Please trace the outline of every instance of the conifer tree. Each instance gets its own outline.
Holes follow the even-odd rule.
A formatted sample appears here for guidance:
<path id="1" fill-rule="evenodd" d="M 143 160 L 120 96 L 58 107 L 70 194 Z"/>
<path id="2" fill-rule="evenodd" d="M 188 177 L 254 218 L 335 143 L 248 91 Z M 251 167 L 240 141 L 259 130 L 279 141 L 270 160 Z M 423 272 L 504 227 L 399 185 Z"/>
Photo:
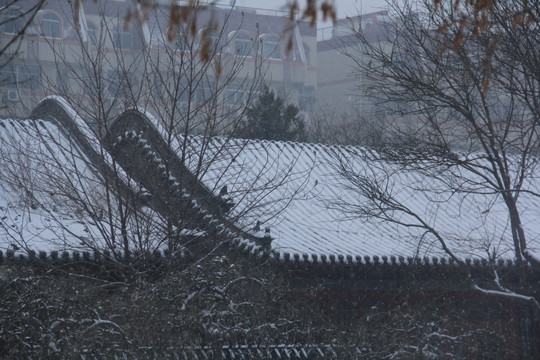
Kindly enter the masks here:
<path id="1" fill-rule="evenodd" d="M 246 112 L 247 117 L 238 128 L 234 131 L 233 136 L 243 138 L 288 141 L 304 141 L 306 137 L 305 125 L 302 119 L 298 116 L 299 110 L 296 106 L 290 104 L 286 104 L 285 100 L 276 95 L 268 86 L 265 86 L 259 98 Z"/>

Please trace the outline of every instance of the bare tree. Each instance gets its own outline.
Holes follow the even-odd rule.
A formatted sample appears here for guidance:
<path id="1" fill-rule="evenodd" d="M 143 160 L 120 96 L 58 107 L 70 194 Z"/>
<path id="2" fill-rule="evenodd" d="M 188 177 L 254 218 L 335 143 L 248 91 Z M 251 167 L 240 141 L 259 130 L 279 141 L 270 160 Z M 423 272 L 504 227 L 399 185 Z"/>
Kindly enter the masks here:
<path id="1" fill-rule="evenodd" d="M 2 11 L 3 13 L 0 22 L 0 33 L 13 35 L 0 43 L 0 69 L 4 68 L 7 65 L 18 55 L 20 49 L 21 41 L 28 29 L 32 24 L 34 19 L 38 12 L 43 6 L 45 2 L 44 0 L 40 0 L 32 3 L 29 7 L 22 9 L 19 8 L 20 0 L 9 0 L 3 4 Z M 0 78 L 0 83 L 4 83 L 12 80 Z"/>
<path id="2" fill-rule="evenodd" d="M 538 194 L 534 184 L 538 141 L 538 110 L 534 105 L 537 95 L 535 89 L 538 83 L 537 73 L 531 65 L 536 62 L 535 54 L 528 50 L 537 47 L 536 23 L 514 26 L 505 18 L 493 17 L 489 30 L 475 40 L 454 49 L 446 49 L 445 44 L 462 26 L 455 22 L 453 7 L 441 6 L 436 12 L 429 1 L 415 8 L 410 3 L 401 8 L 395 7 L 395 20 L 386 25 L 385 42 L 368 42 L 361 33 L 357 33 L 358 46 L 355 50 L 370 57 L 370 61 L 357 61 L 356 66 L 360 75 L 368 78 L 372 84 L 367 91 L 374 101 L 385 106 L 390 118 L 397 115 L 404 117 L 413 125 L 396 134 L 403 141 L 397 146 L 391 146 L 380 149 L 379 155 L 382 159 L 445 182 L 449 191 L 465 194 L 481 194 L 503 199 L 511 224 L 516 261 L 535 261 L 528 249 L 526 235 L 520 219 L 519 200 L 525 194 L 536 198 Z M 440 32 L 435 25 L 442 21 L 455 25 Z M 354 59 L 356 53 L 352 51 L 348 54 Z"/>
<path id="3" fill-rule="evenodd" d="M 218 28 L 211 29 L 211 47 L 207 49 L 202 37 L 189 36 L 190 28 L 179 26 L 177 41 L 171 44 L 166 38 L 168 29 L 163 27 L 169 9 L 155 8 L 143 26 L 136 18 L 131 25 L 131 39 L 122 38 L 117 17 L 100 2 L 85 10 L 101 23 L 92 36 L 86 36 L 79 26 L 79 44 L 48 41 L 55 62 L 43 64 L 43 89 L 58 95 L 40 104 L 31 116 L 56 121 L 56 125 L 46 125 L 44 131 L 37 123 L 17 130 L 6 139 L 14 154 L 3 157 L 11 175 L 5 181 L 33 194 L 34 201 L 57 222 L 57 228 L 76 237 L 82 246 L 97 251 L 109 250 L 114 258 L 137 262 L 134 258 L 163 248 L 174 258 L 203 249 L 201 254 L 210 253 L 238 235 L 246 236 L 262 246 L 269 245 L 267 240 L 245 231 L 271 220 L 301 190 L 289 186 L 292 164 L 281 164 L 275 154 L 266 154 L 260 148 L 258 156 L 265 156 L 269 160 L 255 172 L 246 148 L 256 146 L 247 141 L 215 136 L 228 134 L 239 125 L 249 104 L 256 98 L 265 70 L 259 54 L 250 59 L 230 53 L 230 33 L 238 30 L 241 23 L 229 23 L 230 11 L 224 11 Z M 61 217 L 55 215 L 45 198 L 51 192 L 84 222 L 85 234 L 73 234 Z M 19 168 L 25 166 L 30 174 L 32 166 L 40 162 L 48 165 L 37 175 L 21 179 Z M 49 148 L 29 151 L 22 145 L 26 143 L 49 144 Z M 14 235 L 20 248 L 27 248 L 22 232 Z M 190 15 L 202 18 L 215 15 L 209 11 L 201 10 Z M 271 193 L 274 206 L 268 211 L 268 197 Z M 64 144 L 65 138 L 72 139 L 76 145 Z M 202 48 L 208 51 L 206 59 L 201 59 Z M 250 176 L 245 174 L 246 167 L 251 167 Z M 21 161 L 26 156 L 33 161 Z"/>
<path id="4" fill-rule="evenodd" d="M 262 167 L 255 163 L 253 142 L 222 137 L 238 125 L 248 105 L 255 99 L 265 69 L 257 56 L 247 65 L 244 57 L 228 54 L 229 32 L 237 30 L 240 24 L 221 23 L 206 59 L 200 59 L 200 37 L 183 36 L 187 28 L 179 27 L 178 43 L 168 43 L 159 8 L 155 9 L 157 21 L 148 20 L 152 43 L 143 43 L 134 51 L 116 48 L 118 23 L 104 13 L 99 1 L 95 6 L 100 25 L 93 40 L 80 34 L 77 46 L 49 41 L 55 63 L 43 65 L 43 88 L 54 95 L 38 104 L 29 121 L 5 121 L 0 127 L 2 181 L 9 206 L 1 210 L 0 237 L 29 255 L 38 248 L 94 252 L 114 265 L 112 272 L 103 273 L 55 264 L 50 271 L 59 271 L 67 282 L 48 293 L 52 295 L 29 310 L 36 313 L 56 300 L 55 296 L 85 283 L 82 298 L 71 297 L 79 305 L 29 321 L 20 317 L 24 309 L 12 299 L 28 299 L 41 294 L 41 285 L 48 283 L 49 278 L 40 274 L 21 284 L 17 275 L 10 281 L 15 291 L 3 291 L 1 317 L 13 325 L 8 331 L 18 333 L 22 328 L 34 347 L 30 349 L 15 336 L 2 337 L 3 344 L 9 344 L 11 357 L 35 354 L 72 357 L 74 349 L 86 349 L 93 354 L 118 352 L 142 357 L 222 350 L 222 344 L 244 341 L 269 344 L 306 338 L 325 329 L 296 319 L 297 308 L 285 305 L 283 281 L 269 271 L 264 258 L 241 265 L 250 256 L 241 252 L 230 262 L 223 247 L 238 239 L 269 249 L 271 239 L 255 234 L 255 227 L 264 226 L 302 189 L 289 185 L 293 166 L 280 162 L 279 154 L 266 152 L 263 147 L 256 149 Z M 131 304 L 111 298 L 105 301 L 110 312 L 102 310 L 102 290 L 129 292 L 136 301 Z M 155 333 L 167 333 L 176 338 L 156 337 Z M 97 346 L 95 336 L 108 339 Z M 133 32 L 142 28 L 134 19 Z M 161 272 L 161 265 L 174 265 Z M 42 338 L 35 337 L 39 331 L 46 333 Z"/>
<path id="5" fill-rule="evenodd" d="M 385 137 L 391 141 L 371 148 L 355 149 L 355 156 L 338 156 L 334 164 L 346 194 L 330 205 L 342 209 L 345 216 L 381 221 L 381 226 L 390 226 L 403 242 L 409 242 L 416 258 L 439 252 L 467 269 L 467 257 L 483 257 L 492 269 L 491 280 L 479 279 L 468 271 L 464 279 L 473 289 L 491 297 L 504 297 L 523 307 L 525 315 L 518 320 L 524 330 L 522 356 L 529 356 L 539 346 L 535 340 L 539 306 L 537 300 L 529 295 L 526 284 L 530 267 L 537 269 L 539 262 L 536 254 L 538 233 L 534 218 L 539 199 L 538 178 L 539 116 L 537 103 L 539 80 L 537 68 L 538 60 L 538 21 L 515 23 L 506 15 L 514 10 L 514 2 L 499 2 L 479 35 L 471 36 L 476 29 L 474 24 L 460 21 L 461 11 L 444 2 L 435 6 L 431 1 L 391 3 L 393 19 L 380 25 L 378 41 L 359 31 L 355 32 L 355 44 L 347 48 L 347 53 L 355 62 L 357 74 L 368 81 L 363 94 L 386 112 Z M 502 277 L 497 263 L 510 256 L 514 258 L 520 269 L 520 280 Z M 461 43 L 452 42 L 461 34 L 469 39 Z"/>
<path id="6" fill-rule="evenodd" d="M 354 61 L 358 74 L 370 82 L 364 95 L 387 112 L 386 135 L 392 143 L 370 149 L 359 149 L 360 163 L 341 156 L 335 164 L 345 187 L 357 195 L 355 199 L 345 198 L 332 205 L 343 208 L 349 215 L 380 220 L 416 235 L 418 257 L 428 248 L 441 250 L 457 263 L 465 264 L 464 259 L 472 254 L 486 257 L 493 264 L 507 251 L 511 250 L 517 263 L 538 266 L 534 227 L 530 226 L 529 208 L 539 201 L 537 181 L 539 140 L 538 86 L 537 56 L 538 40 L 536 21 L 516 24 L 507 15 L 513 8 L 513 2 L 499 3 L 482 33 L 463 43 L 448 46 L 457 35 L 476 31 L 474 25 L 460 22 L 455 8 L 447 4 L 434 5 L 431 1 L 416 3 L 392 4 L 394 19 L 384 24 L 378 42 L 359 32 L 355 33 L 356 43 L 345 51 Z M 494 270 L 493 282 L 486 288 L 473 281 L 473 287 L 489 295 L 514 297 L 539 306 L 533 298 L 520 295 L 519 284 L 505 283 Z M 457 219 L 475 219 L 476 226 L 463 222 L 454 224 L 438 220 L 449 216 L 447 203 L 455 207 Z M 501 218 L 501 212 L 506 213 L 507 224 L 499 224 L 494 219 Z M 508 289 L 513 285 L 518 293 Z M 527 276 L 523 270 L 522 281 Z"/>

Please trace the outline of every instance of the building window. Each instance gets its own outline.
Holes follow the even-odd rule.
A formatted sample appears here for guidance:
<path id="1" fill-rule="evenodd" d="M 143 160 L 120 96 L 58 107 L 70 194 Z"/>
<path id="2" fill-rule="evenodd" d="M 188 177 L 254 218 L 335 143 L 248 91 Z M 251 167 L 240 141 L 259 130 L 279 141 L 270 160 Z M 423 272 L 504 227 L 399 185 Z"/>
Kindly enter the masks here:
<path id="1" fill-rule="evenodd" d="M 226 103 L 231 106 L 239 106 L 244 104 L 245 98 L 245 90 L 239 83 L 235 83 L 233 82 L 227 86 L 226 93 L 225 92 L 226 99 Z"/>
<path id="2" fill-rule="evenodd" d="M 211 42 L 211 47 L 212 51 L 216 53 L 220 53 L 221 52 L 220 35 L 220 34 L 216 32 L 212 32 L 209 36 L 209 38 Z"/>
<path id="3" fill-rule="evenodd" d="M 176 92 L 176 99 L 177 109 L 181 110 L 182 111 L 187 108 L 188 103 L 190 102 L 190 89 L 188 85 L 188 83 L 186 79 L 181 79 L 181 80 L 177 87 Z"/>
<path id="4" fill-rule="evenodd" d="M 190 36 L 186 32 L 183 26 L 178 27 L 174 26 L 168 28 L 165 36 L 165 41 L 171 45 L 175 50 L 180 51 L 190 51 L 193 45 L 191 42 Z M 173 41 L 168 41 L 169 37 L 174 37 Z"/>
<path id="5" fill-rule="evenodd" d="M 281 60 L 281 46 L 280 42 L 278 38 L 274 36 L 268 36 L 264 38 L 263 47 L 263 57 L 266 59 L 272 59 Z"/>
<path id="6" fill-rule="evenodd" d="M 251 37 L 249 35 L 242 33 L 237 34 L 234 39 L 234 44 L 235 54 L 238 56 L 251 56 L 252 52 L 252 47 L 253 45 Z"/>
<path id="7" fill-rule="evenodd" d="M 58 68 L 57 76 L 58 90 L 59 90 L 61 94 L 68 94 L 69 92 L 69 86 L 68 73 L 66 67 L 62 67 L 64 66 Z"/>
<path id="8" fill-rule="evenodd" d="M 97 42 L 98 36 L 97 27 L 91 22 L 87 22 L 87 32 L 89 43 L 94 46 L 97 46 Z"/>
<path id="9" fill-rule="evenodd" d="M 213 80 L 207 79 L 203 79 L 197 87 L 195 97 L 196 103 L 201 105 L 205 105 L 209 103 L 215 96 L 214 87 L 215 89 L 215 84 Z"/>
<path id="10" fill-rule="evenodd" d="M 40 77 L 40 68 L 37 66 L 26 66 L 15 64 L 8 64 L 0 69 L 0 86 L 5 88 L 20 89 L 25 89 L 40 90 L 41 88 Z"/>
<path id="11" fill-rule="evenodd" d="M 128 50 L 132 49 L 133 45 L 133 40 L 132 35 L 129 29 L 125 30 L 123 26 L 118 26 L 115 30 L 113 34 L 113 38 L 114 46 L 115 48 L 124 50 Z"/>
<path id="12" fill-rule="evenodd" d="M 133 75 L 125 71 L 117 70 L 108 70 L 107 73 L 107 91 L 106 96 L 110 99 L 129 99 L 131 96 L 131 90 L 136 81 Z"/>
<path id="13" fill-rule="evenodd" d="M 4 24 L 0 28 L 1 32 L 7 34 L 19 34 L 22 30 L 24 28 L 25 22 L 24 14 L 20 11 L 15 9 L 8 9 L 3 15 L 0 21 L 0 24 Z"/>
<path id="14" fill-rule="evenodd" d="M 58 39 L 61 38 L 62 30 L 62 24 L 60 18 L 56 14 L 52 13 L 46 13 L 40 17 L 39 22 L 42 36 L 49 38 L 54 38 Z"/>
<path id="15" fill-rule="evenodd" d="M 101 79 L 99 79 L 88 73 L 83 83 L 83 94 L 93 99 L 98 99 L 103 97 L 103 93 L 101 85 Z"/>
<path id="16" fill-rule="evenodd" d="M 188 39 L 184 37 L 184 36 L 181 32 L 176 38 L 174 41 L 174 49 L 180 51 L 189 51 L 188 43 Z"/>

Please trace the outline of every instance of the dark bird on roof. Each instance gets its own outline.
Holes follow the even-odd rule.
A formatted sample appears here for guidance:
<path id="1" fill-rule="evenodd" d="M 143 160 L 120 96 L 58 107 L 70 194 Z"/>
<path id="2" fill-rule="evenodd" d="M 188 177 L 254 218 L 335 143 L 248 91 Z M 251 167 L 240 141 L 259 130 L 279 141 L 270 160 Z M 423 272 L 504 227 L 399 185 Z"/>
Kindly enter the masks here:
<path id="1" fill-rule="evenodd" d="M 252 229 L 255 231 L 260 231 L 261 229 L 260 227 L 262 223 L 260 222 L 262 221 L 257 220 L 257 222 L 254 228 Z"/>
<path id="2" fill-rule="evenodd" d="M 228 193 L 227 185 L 226 185 L 222 187 L 219 193 L 219 196 L 222 197 L 226 196 Z"/>

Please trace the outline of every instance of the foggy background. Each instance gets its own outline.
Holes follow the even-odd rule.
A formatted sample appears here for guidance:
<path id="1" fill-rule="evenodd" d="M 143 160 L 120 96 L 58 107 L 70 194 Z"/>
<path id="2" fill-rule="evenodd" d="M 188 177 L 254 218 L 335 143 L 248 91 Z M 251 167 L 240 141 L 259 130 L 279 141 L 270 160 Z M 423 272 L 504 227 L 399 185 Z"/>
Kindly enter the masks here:
<path id="1" fill-rule="evenodd" d="M 386 4 L 385 0 L 336 0 L 334 1 L 337 11 L 337 15 L 338 19 L 348 16 L 355 16 L 359 14 L 378 11 L 386 8 Z M 275 10 L 286 9 L 291 0 L 277 0 L 273 1 L 263 0 L 236 0 L 236 6 L 254 7 L 258 8 Z M 318 28 L 330 26 L 330 22 L 322 22 L 322 20 L 317 23 Z M 230 4 L 231 0 L 219 0 L 217 4 L 225 5 Z M 305 1 L 298 1 L 301 8 L 305 7 Z"/>

